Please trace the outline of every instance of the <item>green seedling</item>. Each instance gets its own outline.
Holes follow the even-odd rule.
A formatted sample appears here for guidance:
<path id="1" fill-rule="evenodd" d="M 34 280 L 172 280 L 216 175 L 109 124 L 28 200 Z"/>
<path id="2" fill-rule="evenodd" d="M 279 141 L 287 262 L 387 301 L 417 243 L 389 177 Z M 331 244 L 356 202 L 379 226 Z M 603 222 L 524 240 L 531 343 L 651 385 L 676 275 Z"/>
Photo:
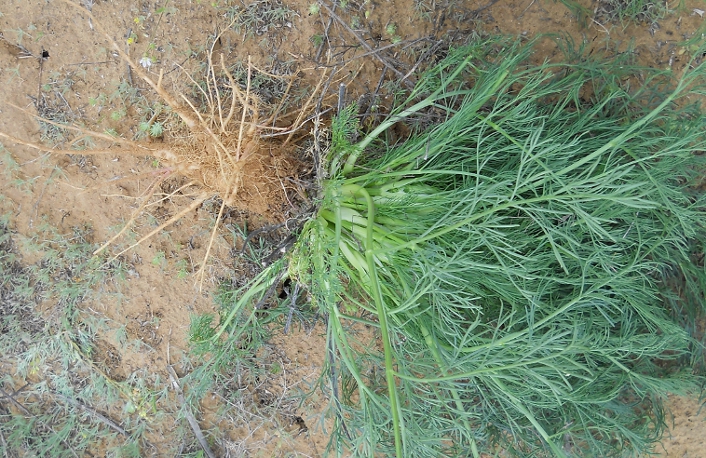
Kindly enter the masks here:
<path id="1" fill-rule="evenodd" d="M 402 38 L 395 34 L 397 34 L 397 25 L 393 23 L 391 23 L 386 26 L 385 31 L 388 36 L 390 36 L 390 40 L 394 43 L 398 43 L 401 39 Z"/>
<path id="2" fill-rule="evenodd" d="M 319 48 L 324 42 L 324 36 L 320 34 L 316 34 L 311 36 L 310 40 L 315 48 Z"/>

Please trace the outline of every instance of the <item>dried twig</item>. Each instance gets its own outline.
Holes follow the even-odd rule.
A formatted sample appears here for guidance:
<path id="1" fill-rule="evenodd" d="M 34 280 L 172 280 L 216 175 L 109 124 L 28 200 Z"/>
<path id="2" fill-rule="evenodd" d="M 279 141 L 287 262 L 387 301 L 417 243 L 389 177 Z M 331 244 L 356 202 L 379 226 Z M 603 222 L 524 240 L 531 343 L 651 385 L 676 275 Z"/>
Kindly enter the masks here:
<path id="1" fill-rule="evenodd" d="M 404 46 L 405 48 L 416 44 L 420 42 L 429 40 L 433 37 L 426 36 L 412 40 L 402 40 L 398 42 L 392 43 L 376 48 L 362 54 L 356 55 L 353 57 L 327 66 L 343 66 L 355 60 L 363 58 L 372 55 L 374 55 L 388 49 L 393 48 Z M 321 66 L 325 67 L 328 65 L 320 64 Z"/>
<path id="2" fill-rule="evenodd" d="M 491 0 L 485 5 L 481 7 L 471 11 L 470 14 L 475 15 L 491 7 L 500 0 Z"/>
<path id="3" fill-rule="evenodd" d="M 351 34 L 352 34 L 367 51 L 378 59 L 382 64 L 393 72 L 410 90 L 414 88 L 414 83 L 408 80 L 401 71 L 396 68 L 380 55 L 378 50 L 373 49 L 372 47 L 330 8 L 323 2 L 320 4 L 326 9 L 330 16 L 338 22 Z"/>
<path id="4" fill-rule="evenodd" d="M 407 77 L 413 74 L 421 63 L 435 51 L 439 46 L 443 44 L 443 40 L 437 40 L 434 44 L 427 49 L 418 60 L 417 62 L 407 74 L 405 77 Z"/>
<path id="5" fill-rule="evenodd" d="M 90 407 L 78 401 L 68 397 L 56 392 L 50 393 L 55 397 L 56 397 L 66 402 L 76 406 L 89 413 L 108 426 L 117 432 L 124 436 L 128 436 L 128 433 L 121 427 L 107 417 Z"/>
<path id="6" fill-rule="evenodd" d="M 23 387 L 11 394 L 7 393 L 4 389 L 0 388 L 0 399 L 5 398 L 11 402 L 18 408 L 28 415 L 34 417 L 35 415 L 30 412 L 26 407 L 14 398 L 15 395 L 20 392 L 30 384 L 25 384 Z"/>
<path id="7" fill-rule="evenodd" d="M 333 21 L 334 20 L 330 17 L 328 22 L 325 27 L 323 36 L 326 38 L 326 41 L 329 41 L 328 33 Z M 314 61 L 318 63 L 320 59 L 325 46 L 325 42 L 321 42 L 323 43 L 320 45 L 315 58 Z M 337 5 L 334 3 L 333 9 L 335 9 Z"/>
<path id="8" fill-rule="evenodd" d="M 197 421 L 188 408 L 183 409 L 184 414 L 196 437 L 206 454 L 210 458 L 215 458 L 216 456 L 210 448 L 205 438 Z M 175 391 L 176 391 L 178 399 L 181 404 L 186 404 L 186 402 L 183 393 L 179 384 L 177 375 L 171 365 L 167 365 L 166 368 L 168 372 L 170 380 Z"/>
<path id="9" fill-rule="evenodd" d="M 17 407 L 27 415 L 32 418 L 36 419 L 37 422 L 56 434 L 56 431 L 51 424 L 46 422 L 36 415 L 34 414 L 18 401 L 14 399 L 14 396 L 28 386 L 30 384 L 25 384 L 23 387 L 11 394 L 7 393 L 4 389 L 0 388 L 0 395 L 3 395 L 0 399 L 5 398 L 9 400 Z M 61 439 L 61 443 L 77 458 L 79 457 L 77 453 L 72 446 L 63 439 Z"/>
<path id="10" fill-rule="evenodd" d="M 3 452 L 3 456 L 6 457 L 10 456 L 8 451 L 9 449 L 6 441 L 4 435 L 3 436 L 1 429 L 0 432 L 0 445 L 2 445 Z"/>

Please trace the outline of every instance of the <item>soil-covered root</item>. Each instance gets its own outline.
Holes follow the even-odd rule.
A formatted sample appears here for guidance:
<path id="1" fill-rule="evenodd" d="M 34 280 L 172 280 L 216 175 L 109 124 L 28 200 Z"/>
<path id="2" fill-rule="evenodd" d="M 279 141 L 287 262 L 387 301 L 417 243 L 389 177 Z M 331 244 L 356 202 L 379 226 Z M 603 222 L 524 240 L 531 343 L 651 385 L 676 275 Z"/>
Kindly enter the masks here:
<path id="1" fill-rule="evenodd" d="M 97 31 L 105 36 L 111 45 L 139 78 L 147 84 L 180 119 L 183 127 L 177 132 L 167 132 L 163 142 L 135 141 L 119 138 L 75 126 L 60 126 L 78 132 L 78 139 L 89 137 L 105 142 L 106 147 L 77 151 L 69 148 L 58 150 L 0 132 L 1 136 L 21 145 L 58 154 L 97 155 L 101 154 L 150 156 L 159 160 L 161 168 L 155 172 L 156 178 L 141 197 L 141 202 L 122 231 L 106 243 L 99 251 L 113 243 L 133 225 L 137 218 L 152 201 L 162 182 L 170 177 L 179 176 L 187 183 L 171 194 L 183 193 L 187 188 L 196 188 L 188 193 L 195 197 L 193 201 L 139 241 L 133 247 L 175 222 L 196 208 L 210 196 L 218 196 L 222 202 L 207 249 L 206 258 L 208 258 L 217 228 L 227 206 L 261 216 L 265 221 L 282 222 L 293 209 L 289 195 L 301 194 L 293 183 L 298 182 L 298 175 L 303 166 L 293 153 L 292 137 L 304 124 L 303 118 L 311 106 L 318 88 L 314 90 L 290 126 L 277 128 L 276 121 L 283 107 L 277 106 L 270 110 L 268 119 L 262 119 L 268 111 L 251 88 L 252 62 L 248 61 L 248 76 L 243 88 L 233 77 L 225 64 L 223 54 L 214 59 L 212 47 L 207 54 L 208 64 L 205 86 L 197 85 L 203 96 L 204 103 L 198 104 L 182 94 L 173 95 L 163 88 L 161 71 L 156 80 L 132 60 L 89 11 L 69 0 L 62 0 L 91 19 Z M 289 135 L 271 136 L 274 132 Z M 38 117 L 41 121 L 54 122 Z"/>

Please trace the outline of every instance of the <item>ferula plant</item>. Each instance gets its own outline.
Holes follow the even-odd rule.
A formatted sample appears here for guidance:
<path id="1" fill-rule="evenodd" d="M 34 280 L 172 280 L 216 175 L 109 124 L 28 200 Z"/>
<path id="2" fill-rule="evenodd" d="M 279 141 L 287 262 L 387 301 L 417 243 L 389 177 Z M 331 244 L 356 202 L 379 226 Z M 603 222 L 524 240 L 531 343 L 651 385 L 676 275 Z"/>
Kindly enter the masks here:
<path id="1" fill-rule="evenodd" d="M 222 345 L 224 335 L 237 340 L 249 322 L 261 316 L 259 304 L 283 275 L 307 287 L 310 298 L 327 316 L 330 365 L 324 375 L 337 421 L 330 451 L 361 456 L 433 457 L 444 456 L 633 456 L 653 449 L 664 427 L 663 396 L 697 389 L 702 379 L 688 367 L 698 343 L 680 324 L 676 310 L 698 311 L 702 305 L 704 269 L 699 257 L 706 219 L 696 180 L 704 172 L 705 120 L 694 102 L 700 94 L 704 66 L 693 68 L 680 78 L 617 61 L 592 61 L 580 56 L 571 63 L 530 64 L 533 43 L 522 45 L 508 39 L 495 39 L 455 50 L 423 76 L 406 103 L 360 141 L 352 144 L 353 110 L 344 110 L 332 123 L 327 176 L 322 178 L 318 209 L 285 259 L 271 266 L 234 296 L 233 307 L 209 333 L 200 332 L 200 340 Z M 395 142 L 389 129 L 398 122 L 412 126 L 412 136 Z M 370 328 L 378 340 L 372 344 L 356 336 Z"/>

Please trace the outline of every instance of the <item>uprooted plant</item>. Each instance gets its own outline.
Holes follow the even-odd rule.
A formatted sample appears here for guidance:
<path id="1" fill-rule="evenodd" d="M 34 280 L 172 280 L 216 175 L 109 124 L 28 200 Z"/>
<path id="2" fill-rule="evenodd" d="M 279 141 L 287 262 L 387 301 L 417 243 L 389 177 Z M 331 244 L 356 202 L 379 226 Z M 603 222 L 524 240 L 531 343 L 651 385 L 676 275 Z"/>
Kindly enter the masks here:
<path id="1" fill-rule="evenodd" d="M 237 341 L 263 312 L 260 306 L 283 275 L 306 286 L 313 302 L 327 315 L 331 382 L 328 388 L 337 420 L 332 447 L 346 443 L 355 456 L 474 456 L 503 449 L 514 456 L 614 456 L 650 450 L 660 437 L 664 423 L 661 396 L 696 388 L 701 379 L 679 364 L 689 357 L 696 342 L 678 323 L 669 304 L 700 311 L 705 283 L 700 257 L 706 224 L 702 195 L 691 184 L 703 172 L 704 116 L 690 100 L 701 91 L 705 68 L 698 65 L 674 84 L 669 74 L 611 60 L 601 62 L 584 58 L 575 63 L 528 65 L 533 44 L 522 46 L 508 39 L 492 39 L 453 52 L 423 76 L 407 102 L 359 143 L 349 143 L 354 126 L 352 111 L 346 110 L 335 119 L 317 213 L 305 226 L 290 254 L 233 294 L 233 306 L 210 331 L 201 326 L 193 341 L 214 351 L 210 364 L 218 365 L 221 346 Z M 441 120 L 398 144 L 389 144 L 389 128 L 424 114 Z M 354 337 L 361 323 L 377 329 L 380 346 L 365 344 Z"/>
<path id="2" fill-rule="evenodd" d="M 209 356 L 197 375 L 225 366 L 224 361 L 260 324 L 255 322 L 268 312 L 261 306 L 285 276 L 307 288 L 313 303 L 328 316 L 329 391 L 337 421 L 332 447 L 346 445 L 357 456 L 474 456 L 503 449 L 516 456 L 620 455 L 650 450 L 664 427 L 661 397 L 668 392 L 681 392 L 697 387 L 702 378 L 681 369 L 696 343 L 671 314 L 675 309 L 701 309 L 705 282 L 702 259 L 705 222 L 702 195 L 690 186 L 703 170 L 704 117 L 688 100 L 700 94 L 705 67 L 693 68 L 671 88 L 669 75 L 621 62 L 580 59 L 576 63 L 527 65 L 532 45 L 520 46 L 509 40 L 491 39 L 455 51 L 421 77 L 409 100 L 358 143 L 350 143 L 355 126 L 352 110 L 346 110 L 334 121 L 317 212 L 305 225 L 292 251 L 234 294 L 232 304 L 214 328 L 208 318 L 195 322 L 193 340 Z M 153 235 L 216 193 L 226 206 L 259 196 L 246 177 L 278 181 L 276 160 L 290 160 L 261 134 L 273 123 L 260 120 L 259 102 L 247 82 L 244 88 L 235 81 L 222 60 L 209 53 L 209 73 L 202 94 L 206 110 L 171 95 L 114 43 L 117 51 L 181 119 L 190 135 L 163 145 L 135 142 L 77 128 L 71 129 L 122 147 L 81 152 L 85 154 L 123 153 L 154 156 L 164 163 L 128 226 L 153 198 L 160 183 L 176 173 L 188 180 L 177 192 L 195 189 L 195 201 L 145 237 Z M 398 144 L 391 141 L 390 128 L 397 123 L 415 120 L 422 115 L 439 121 Z M 379 347 L 355 339 L 361 324 L 377 331 Z M 2 134 L 9 139 L 41 150 L 45 147 Z"/>

